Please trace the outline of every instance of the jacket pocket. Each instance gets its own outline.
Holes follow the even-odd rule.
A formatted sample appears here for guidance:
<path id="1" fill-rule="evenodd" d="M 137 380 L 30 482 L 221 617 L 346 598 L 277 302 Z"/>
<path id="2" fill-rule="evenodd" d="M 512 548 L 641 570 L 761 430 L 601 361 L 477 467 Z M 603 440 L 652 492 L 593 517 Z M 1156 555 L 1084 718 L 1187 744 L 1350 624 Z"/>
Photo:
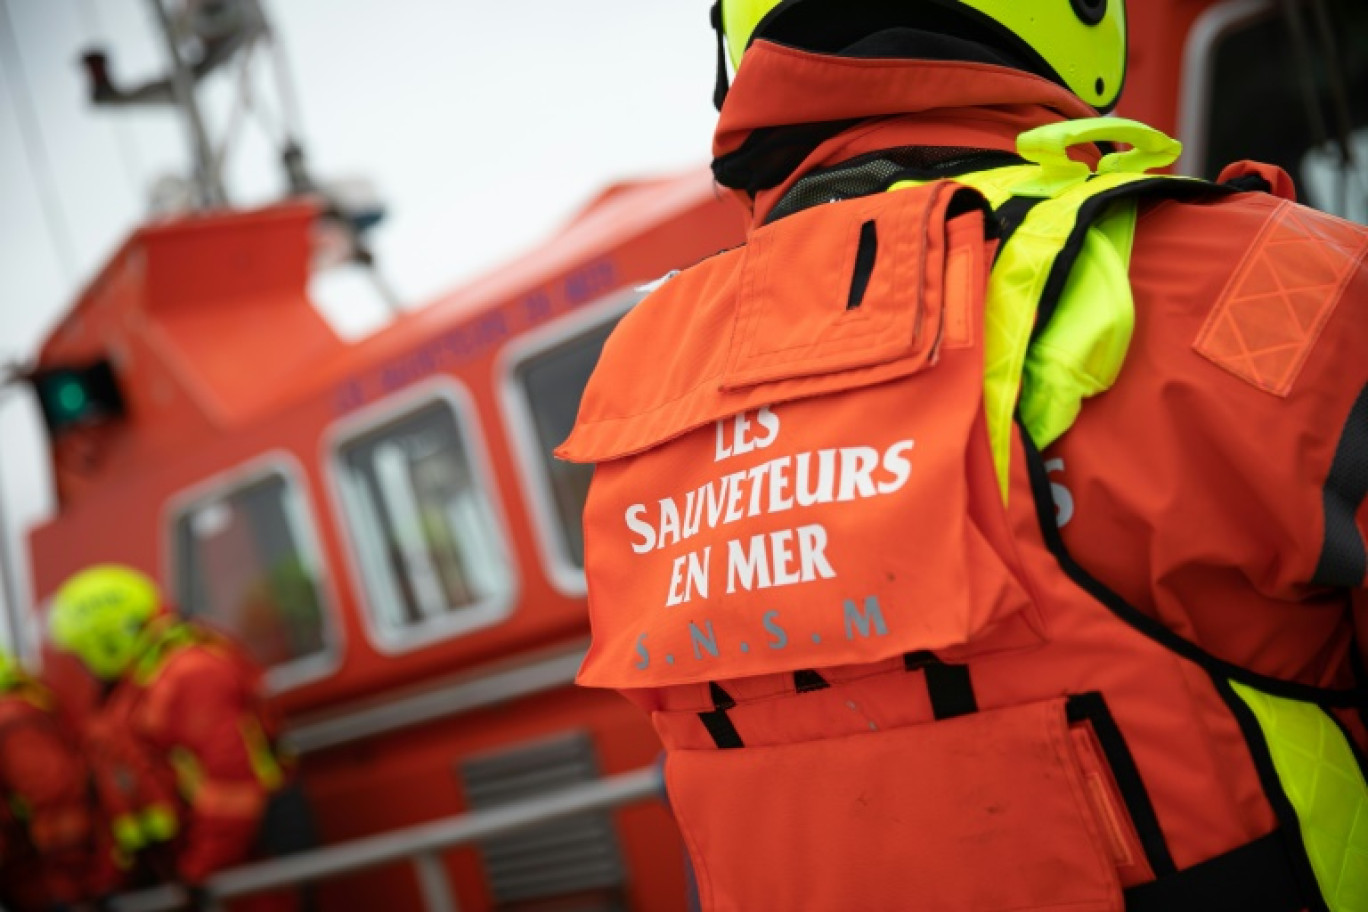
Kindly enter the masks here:
<path id="1" fill-rule="evenodd" d="M 770 909 L 875 912 L 881 910 L 1118 912 L 1124 907 L 1115 861 L 1116 845 L 1101 820 L 1069 728 L 1063 699 L 977 713 L 932 724 L 795 744 L 727 750 L 672 752 L 667 763 L 667 785 L 697 875 L 703 908 L 715 912 Z"/>

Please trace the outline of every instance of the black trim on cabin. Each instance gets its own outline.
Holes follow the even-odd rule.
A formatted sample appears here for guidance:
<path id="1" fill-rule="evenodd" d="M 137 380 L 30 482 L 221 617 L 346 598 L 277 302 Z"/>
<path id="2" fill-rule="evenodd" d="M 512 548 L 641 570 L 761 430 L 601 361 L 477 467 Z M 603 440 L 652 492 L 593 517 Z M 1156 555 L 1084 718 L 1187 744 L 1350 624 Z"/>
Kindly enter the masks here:
<path id="1" fill-rule="evenodd" d="M 1066 716 L 1070 723 L 1089 723 L 1098 741 L 1129 814 L 1152 871 L 1160 879 L 1174 875 L 1177 871 L 1152 802 L 1132 754 L 1101 693 L 1090 692 L 1068 697 L 1066 704 Z"/>
<path id="2" fill-rule="evenodd" d="M 1356 522 L 1356 516 L 1368 494 L 1368 387 L 1364 387 L 1356 399 L 1345 422 L 1322 492 L 1324 527 L 1322 545 L 1312 582 L 1323 586 L 1353 589 L 1361 588 L 1368 565 L 1368 553 L 1363 536 Z"/>
<path id="3" fill-rule="evenodd" d="M 1182 657 L 1197 664 L 1214 677 L 1236 680 L 1273 695 L 1325 706 L 1355 707 L 1363 697 L 1361 689 L 1337 689 L 1317 687 L 1266 676 L 1218 658 L 1175 632 L 1158 620 L 1138 610 L 1079 565 L 1068 552 L 1056 523 L 1053 497 L 1042 457 L 1027 433 L 1018 422 L 1017 427 L 1025 452 L 1039 528 L 1047 548 L 1053 554 L 1062 570 L 1072 581 L 1128 625 Z"/>

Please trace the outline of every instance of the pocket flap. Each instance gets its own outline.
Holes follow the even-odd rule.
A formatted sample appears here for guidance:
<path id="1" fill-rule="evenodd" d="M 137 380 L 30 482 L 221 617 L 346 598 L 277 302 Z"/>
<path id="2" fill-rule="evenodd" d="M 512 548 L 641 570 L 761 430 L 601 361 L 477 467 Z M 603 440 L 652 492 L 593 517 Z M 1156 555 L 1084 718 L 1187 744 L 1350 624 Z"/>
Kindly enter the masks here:
<path id="1" fill-rule="evenodd" d="M 735 390 L 766 382 L 843 371 L 905 358 L 909 370 L 920 370 L 929 362 L 938 339 L 942 313 L 945 207 L 951 197 L 946 187 L 929 191 L 885 193 L 806 211 L 756 232 L 747 248 L 723 388 Z"/>
<path id="2" fill-rule="evenodd" d="M 962 325 L 981 309 L 988 262 L 979 195 L 946 182 L 817 207 L 756 231 L 746 247 L 716 256 L 671 280 L 626 316 L 610 338 L 582 399 L 576 427 L 555 455 L 572 462 L 602 462 L 641 452 L 717 420 L 768 405 L 853 389 L 911 375 L 935 363 L 946 326 Z"/>

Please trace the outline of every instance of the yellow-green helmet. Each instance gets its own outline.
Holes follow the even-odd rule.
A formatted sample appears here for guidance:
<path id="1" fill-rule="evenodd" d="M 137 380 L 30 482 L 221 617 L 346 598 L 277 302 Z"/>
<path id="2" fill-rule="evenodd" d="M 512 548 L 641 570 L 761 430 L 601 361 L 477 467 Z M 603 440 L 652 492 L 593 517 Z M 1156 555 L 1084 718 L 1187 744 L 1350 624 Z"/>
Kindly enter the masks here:
<path id="1" fill-rule="evenodd" d="M 720 0 L 721 21 L 732 63 L 739 68 L 744 52 L 755 37 L 771 37 L 781 21 L 800 17 L 821 18 L 811 27 L 841 31 L 853 19 L 935 29 L 949 12 L 976 29 L 987 28 L 1017 52 L 1029 56 L 1043 74 L 1051 75 L 1098 111 L 1112 108 L 1120 95 L 1126 70 L 1127 34 L 1124 0 Z"/>
<path id="2" fill-rule="evenodd" d="M 111 680 L 120 677 L 136 658 L 140 647 L 140 635 L 147 624 L 158 612 L 161 601 L 158 587 L 149 577 L 127 566 L 108 564 L 90 567 L 79 572 L 63 583 L 54 597 L 48 619 L 51 640 L 56 648 L 74 654 L 98 679 Z"/>

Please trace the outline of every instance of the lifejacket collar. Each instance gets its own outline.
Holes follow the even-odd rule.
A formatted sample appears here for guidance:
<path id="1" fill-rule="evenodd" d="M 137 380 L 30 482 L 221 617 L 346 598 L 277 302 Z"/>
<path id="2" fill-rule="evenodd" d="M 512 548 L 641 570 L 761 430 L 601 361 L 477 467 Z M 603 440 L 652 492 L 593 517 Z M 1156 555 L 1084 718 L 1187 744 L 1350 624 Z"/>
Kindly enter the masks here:
<path id="1" fill-rule="evenodd" d="M 910 115 L 922 115 L 941 124 L 947 120 L 971 125 L 998 117 L 1012 122 L 1003 126 L 992 148 L 1011 150 L 1017 135 L 1027 128 L 1054 121 L 1095 116 L 1093 109 L 1066 89 L 1046 79 L 1019 70 L 982 63 L 929 60 L 852 58 L 808 52 L 765 41 L 754 42 L 723 106 L 713 140 L 714 175 L 722 185 L 740 192 L 751 205 L 758 193 L 783 185 L 802 167 L 810 167 L 812 151 L 856 126 Z M 946 145 L 931 128 L 918 141 L 925 146 Z"/>

